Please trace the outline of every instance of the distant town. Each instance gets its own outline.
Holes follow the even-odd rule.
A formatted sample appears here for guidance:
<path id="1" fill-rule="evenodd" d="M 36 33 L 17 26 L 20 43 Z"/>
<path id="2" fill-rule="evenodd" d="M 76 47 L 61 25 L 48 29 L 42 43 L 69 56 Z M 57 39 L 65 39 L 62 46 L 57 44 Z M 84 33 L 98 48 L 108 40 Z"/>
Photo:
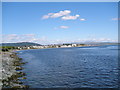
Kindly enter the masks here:
<path id="1" fill-rule="evenodd" d="M 20 50 L 33 49 L 38 49 L 51 48 L 61 48 L 74 47 L 88 46 L 92 46 L 91 45 L 83 44 L 60 44 L 46 45 L 42 45 L 35 44 L 33 45 L 34 44 L 30 45 L 25 44 L 27 45 L 22 45 L 18 46 L 20 45 L 16 46 L 6 45 L 1 46 L 0 50 L 1 49 L 3 51 L 16 50 Z"/>
<path id="2" fill-rule="evenodd" d="M 72 43 L 58 44 L 43 45 L 40 44 L 28 42 L 21 42 L 19 43 L 2 43 L 0 49 L 2 51 L 16 50 L 20 50 L 33 49 L 37 49 L 52 48 L 61 48 L 74 47 L 78 47 L 89 46 L 93 46 L 108 45 L 114 45 L 119 43 L 90 43 L 82 44 Z"/>
<path id="3" fill-rule="evenodd" d="M 62 48 L 71 47 L 75 47 L 86 46 L 90 46 L 92 45 L 82 44 L 62 44 L 56 45 L 58 44 L 52 44 L 54 45 L 49 45 L 35 46 L 27 46 L 17 47 L 19 50 L 24 49 L 37 49 L 50 48 Z"/>

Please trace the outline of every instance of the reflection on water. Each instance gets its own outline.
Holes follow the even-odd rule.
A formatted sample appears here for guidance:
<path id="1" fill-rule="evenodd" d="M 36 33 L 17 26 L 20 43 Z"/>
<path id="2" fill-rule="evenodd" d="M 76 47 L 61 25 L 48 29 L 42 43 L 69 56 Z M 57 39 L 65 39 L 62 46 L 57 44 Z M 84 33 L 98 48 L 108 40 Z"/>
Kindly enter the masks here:
<path id="1" fill-rule="evenodd" d="M 28 63 L 24 65 L 23 73 L 24 71 L 27 75 L 27 79 L 23 81 L 25 82 L 24 83 L 34 88 L 50 88 L 65 87 L 76 88 L 87 87 L 91 87 L 98 88 L 96 87 L 109 88 L 107 87 L 117 88 L 118 86 L 118 55 L 117 46 L 102 46 L 98 47 L 85 47 L 65 48 L 57 48 L 47 49 L 27 50 L 19 51 L 19 56 L 23 58 L 23 60 L 28 62 Z"/>

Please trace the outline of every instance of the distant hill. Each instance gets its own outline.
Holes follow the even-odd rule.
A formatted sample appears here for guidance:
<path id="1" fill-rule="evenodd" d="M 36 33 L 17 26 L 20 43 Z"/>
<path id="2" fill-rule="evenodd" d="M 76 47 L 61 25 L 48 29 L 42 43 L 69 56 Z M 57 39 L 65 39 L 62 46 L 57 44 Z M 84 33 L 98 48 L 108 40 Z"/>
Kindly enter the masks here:
<path id="1" fill-rule="evenodd" d="M 0 44 L 0 46 L 43 46 L 40 44 L 29 42 L 20 42 L 18 43 L 4 43 Z"/>

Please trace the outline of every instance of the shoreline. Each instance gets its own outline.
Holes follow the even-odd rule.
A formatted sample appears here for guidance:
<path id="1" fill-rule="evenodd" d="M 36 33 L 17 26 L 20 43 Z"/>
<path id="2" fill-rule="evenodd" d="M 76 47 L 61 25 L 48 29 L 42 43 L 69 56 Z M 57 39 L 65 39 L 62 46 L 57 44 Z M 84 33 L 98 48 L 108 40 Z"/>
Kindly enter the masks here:
<path id="1" fill-rule="evenodd" d="M 22 84 L 24 83 L 19 80 L 26 79 L 25 74 L 26 73 L 21 72 L 22 68 L 23 70 L 22 65 L 26 63 L 24 62 L 22 62 L 22 58 L 19 58 L 16 52 L 13 50 L 14 51 L 2 52 L 1 51 L 2 60 L 1 58 L 2 62 L 2 68 L 1 66 L 2 70 L 1 69 L 2 73 L 2 77 L 1 82 L 0 84 L 2 88 L 25 88 L 29 86 L 24 85 Z"/>
<path id="2" fill-rule="evenodd" d="M 53 49 L 53 48 L 57 49 L 57 47 L 52 47 L 54 48 L 51 47 L 49 48 L 40 48 L 28 49 L 19 49 L 21 50 L 17 49 L 13 51 L 15 52 L 16 51 L 27 50 L 31 50 L 44 49 Z M 58 47 L 58 49 L 61 48 L 71 48 L 84 47 L 91 47 L 102 46 L 100 45 L 95 45 L 93 46 L 82 46 L 70 47 Z"/>
<path id="3" fill-rule="evenodd" d="M 0 83 L 0 86 L 2 86 L 2 88 L 29 88 L 29 86 L 23 84 L 23 82 L 19 81 L 27 78 L 25 76 L 25 73 L 21 72 L 22 68 L 23 70 L 22 65 L 23 65 L 27 62 L 23 62 L 21 57 L 20 59 L 18 55 L 16 54 L 20 53 L 15 51 L 22 51 L 20 50 L 15 49 L 17 50 L 11 50 L 7 52 L 0 52 L 0 53 L 2 57 L 2 71 L 1 69 L 2 73 L 2 79 L 0 79 L 0 81 L 3 83 Z M 83 47 L 96 47 L 94 46 L 80 46 Z M 35 50 L 33 49 L 21 49 L 24 50 Z M 61 47 L 64 48 L 74 48 L 72 47 Z M 51 49 L 49 48 L 41 48 L 44 49 Z"/>
<path id="4" fill-rule="evenodd" d="M 1 72 L 2 76 L 1 76 L 2 78 L 0 80 L 1 81 L 0 86 L 2 88 L 27 88 L 30 86 L 24 85 L 22 84 L 24 83 L 19 80 L 26 79 L 25 75 L 26 74 L 20 71 L 23 69 L 22 66 L 23 64 L 24 66 L 25 62 L 22 62 L 22 58 L 19 58 L 18 54 L 17 56 L 18 52 L 15 51 L 28 50 L 35 50 L 33 49 L 20 49 L 22 50 L 14 49 L 16 50 L 12 50 L 5 52 L 0 52 L 2 58 L 1 61 L 2 63 L 1 68 L 2 68 L 1 70 L 2 74 Z M 58 47 L 61 48 L 74 48 L 72 47 Z M 40 49 L 53 49 L 51 48 L 37 48 Z M 87 47 L 85 46 L 79 46 L 82 47 Z"/>
<path id="5" fill-rule="evenodd" d="M 89 46 L 85 45 L 87 46 L 82 46 L 70 47 L 60 47 L 56 48 L 58 47 L 55 47 L 51 48 L 53 47 L 47 48 L 40 48 L 28 49 L 22 49 L 18 50 L 20 49 L 13 50 L 14 52 L 17 51 L 27 50 L 31 50 L 44 49 L 53 49 L 66 48 L 75 48 L 88 47 L 93 47 L 102 46 L 106 46 L 104 45 L 97 45 Z"/>

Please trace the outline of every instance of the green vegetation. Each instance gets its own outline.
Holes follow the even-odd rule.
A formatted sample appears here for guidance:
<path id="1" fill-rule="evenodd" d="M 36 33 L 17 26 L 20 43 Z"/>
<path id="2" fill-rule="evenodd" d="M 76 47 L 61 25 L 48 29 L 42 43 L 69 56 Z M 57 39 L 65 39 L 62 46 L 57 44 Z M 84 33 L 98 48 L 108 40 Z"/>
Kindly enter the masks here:
<path id="1" fill-rule="evenodd" d="M 71 44 L 68 43 L 68 45 L 67 43 L 62 45 L 67 45 L 68 46 L 69 45 L 73 45 Z"/>
<path id="2" fill-rule="evenodd" d="M 15 49 L 17 49 L 17 47 L 9 46 L 0 46 L 0 50 L 4 52 L 7 51 Z"/>
<path id="3" fill-rule="evenodd" d="M 20 42 L 18 43 L 4 43 L 0 44 L 2 46 L 11 46 L 18 47 L 31 46 L 43 46 L 41 45 L 36 43 L 28 42 Z"/>
<path id="4" fill-rule="evenodd" d="M 81 46 L 85 46 L 87 44 L 80 44 Z"/>

